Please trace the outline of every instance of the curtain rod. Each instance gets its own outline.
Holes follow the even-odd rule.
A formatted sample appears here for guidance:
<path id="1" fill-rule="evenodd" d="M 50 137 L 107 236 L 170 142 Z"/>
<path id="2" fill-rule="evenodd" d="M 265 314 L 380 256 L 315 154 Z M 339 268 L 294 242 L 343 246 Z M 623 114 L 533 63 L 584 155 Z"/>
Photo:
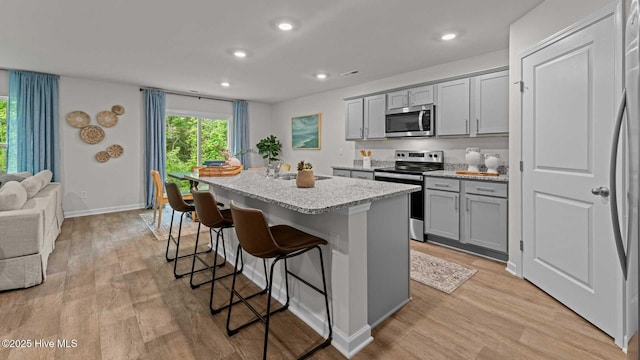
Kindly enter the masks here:
<path id="1" fill-rule="evenodd" d="M 146 89 L 153 90 L 161 90 L 163 91 L 167 94 L 177 95 L 179 96 L 192 97 L 200 99 L 216 100 L 219 101 L 233 102 L 234 100 L 230 99 L 213 97 L 211 96 L 192 94 L 185 93 L 174 91 L 160 89 L 150 88 L 141 88 L 138 90 L 142 91 Z"/>

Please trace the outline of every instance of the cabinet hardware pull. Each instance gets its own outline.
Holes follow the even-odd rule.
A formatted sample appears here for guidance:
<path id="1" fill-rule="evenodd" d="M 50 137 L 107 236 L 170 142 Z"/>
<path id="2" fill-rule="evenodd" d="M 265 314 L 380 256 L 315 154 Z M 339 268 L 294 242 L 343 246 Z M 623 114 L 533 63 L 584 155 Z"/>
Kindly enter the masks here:
<path id="1" fill-rule="evenodd" d="M 465 206 L 466 208 L 466 212 L 469 212 L 469 201 L 470 201 L 467 197 Z"/>
<path id="2" fill-rule="evenodd" d="M 479 118 L 476 118 L 476 133 L 479 133 Z"/>
<path id="3" fill-rule="evenodd" d="M 469 129 L 469 120 L 467 119 L 465 119 L 465 132 L 467 133 L 469 132 L 468 127 Z"/>
<path id="4" fill-rule="evenodd" d="M 448 184 L 438 183 L 433 184 L 438 187 L 449 187 L 449 185 Z"/>
<path id="5" fill-rule="evenodd" d="M 458 210 L 458 203 L 459 201 L 458 196 L 455 196 L 454 204 L 455 208 L 456 213 Z"/>
<path id="6" fill-rule="evenodd" d="M 495 192 L 496 191 L 492 188 L 476 187 L 476 190 L 479 191 L 491 192 Z"/>
<path id="7" fill-rule="evenodd" d="M 364 137 L 363 128 L 360 128 L 360 137 Z"/>

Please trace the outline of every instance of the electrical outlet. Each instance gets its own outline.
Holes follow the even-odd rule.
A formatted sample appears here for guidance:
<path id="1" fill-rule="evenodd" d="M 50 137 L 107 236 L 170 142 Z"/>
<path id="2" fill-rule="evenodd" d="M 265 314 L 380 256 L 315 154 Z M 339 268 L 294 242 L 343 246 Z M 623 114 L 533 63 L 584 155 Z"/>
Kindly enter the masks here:
<path id="1" fill-rule="evenodd" d="M 80 199 L 87 199 L 88 197 L 88 192 L 86 191 L 80 191 L 80 195 L 79 193 Z"/>

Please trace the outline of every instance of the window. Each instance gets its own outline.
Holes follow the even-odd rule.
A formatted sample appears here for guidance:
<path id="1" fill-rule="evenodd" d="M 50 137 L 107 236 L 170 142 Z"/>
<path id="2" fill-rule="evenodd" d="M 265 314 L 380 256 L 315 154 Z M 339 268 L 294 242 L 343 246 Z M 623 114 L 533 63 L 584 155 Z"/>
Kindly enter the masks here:
<path id="1" fill-rule="evenodd" d="M 224 116 L 214 115 L 200 115 L 192 113 L 174 112 L 169 111 L 166 120 L 166 173 L 191 171 L 192 166 L 199 166 L 208 160 L 221 160 L 224 158 L 218 153 L 230 147 L 230 141 L 228 120 Z"/>
<path id="2" fill-rule="evenodd" d="M 7 171 L 7 158 L 6 154 L 7 150 L 7 99 L 4 97 L 0 97 L 0 171 Z"/>

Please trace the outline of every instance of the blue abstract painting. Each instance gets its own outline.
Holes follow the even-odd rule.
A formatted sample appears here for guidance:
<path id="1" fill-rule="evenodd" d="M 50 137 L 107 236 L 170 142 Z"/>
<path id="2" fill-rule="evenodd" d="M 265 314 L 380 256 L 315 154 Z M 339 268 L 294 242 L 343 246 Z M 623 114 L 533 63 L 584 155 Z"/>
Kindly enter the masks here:
<path id="1" fill-rule="evenodd" d="M 292 145 L 293 149 L 320 149 L 321 145 L 321 113 L 317 114 L 301 116 L 292 118 Z"/>

